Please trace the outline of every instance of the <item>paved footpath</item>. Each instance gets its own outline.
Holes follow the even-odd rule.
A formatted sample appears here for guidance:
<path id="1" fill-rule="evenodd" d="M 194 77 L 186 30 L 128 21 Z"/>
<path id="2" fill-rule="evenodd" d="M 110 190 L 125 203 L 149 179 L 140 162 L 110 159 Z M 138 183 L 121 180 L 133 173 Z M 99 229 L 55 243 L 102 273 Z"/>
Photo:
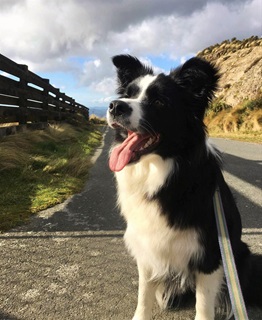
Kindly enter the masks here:
<path id="1" fill-rule="evenodd" d="M 113 175 L 109 171 L 107 163 L 109 145 L 112 139 L 112 132 L 108 131 L 105 136 L 104 145 L 98 150 L 97 159 L 92 169 L 87 183 L 83 192 L 72 197 L 62 204 L 40 213 L 31 220 L 30 224 L 0 235 L 0 319 L 13 320 L 131 320 L 135 308 L 137 288 L 137 273 L 135 264 L 126 252 L 122 238 L 125 225 L 115 207 L 115 192 Z M 253 251 L 262 253 L 261 232 L 262 224 L 260 199 L 247 197 L 242 193 L 241 184 L 234 188 L 236 197 L 240 200 L 240 209 L 244 212 L 248 209 L 250 217 L 244 219 L 244 238 L 250 245 Z M 153 319 L 158 320 L 185 320 L 194 319 L 194 312 L 193 308 L 176 312 L 163 313 L 155 307 Z M 250 314 L 250 320 L 257 320 L 262 319 L 261 311 L 251 309 Z M 234 185 L 236 174 L 234 165 L 229 177 Z M 248 191 L 253 195 L 252 180 L 247 183 Z M 249 164 L 248 170 L 253 173 L 252 165 L 260 165 L 257 161 Z M 256 176 L 254 184 L 262 182 Z M 238 184 L 241 177 L 236 180 Z M 242 162 L 240 157 L 237 162 Z M 260 187 L 256 184 L 254 188 Z"/>

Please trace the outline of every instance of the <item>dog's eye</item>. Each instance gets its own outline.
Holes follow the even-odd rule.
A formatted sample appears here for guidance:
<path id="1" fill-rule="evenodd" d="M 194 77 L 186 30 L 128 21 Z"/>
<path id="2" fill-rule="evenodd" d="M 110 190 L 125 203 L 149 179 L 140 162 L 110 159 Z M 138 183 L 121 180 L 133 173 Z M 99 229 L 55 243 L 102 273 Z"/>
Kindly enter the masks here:
<path id="1" fill-rule="evenodd" d="M 163 107 L 165 105 L 163 101 L 159 99 L 157 99 L 154 101 L 154 105 L 158 107 Z"/>
<path id="2" fill-rule="evenodd" d="M 132 92 L 129 88 L 125 91 L 127 92 L 124 92 L 123 97 L 124 98 L 131 98 L 133 96 Z"/>

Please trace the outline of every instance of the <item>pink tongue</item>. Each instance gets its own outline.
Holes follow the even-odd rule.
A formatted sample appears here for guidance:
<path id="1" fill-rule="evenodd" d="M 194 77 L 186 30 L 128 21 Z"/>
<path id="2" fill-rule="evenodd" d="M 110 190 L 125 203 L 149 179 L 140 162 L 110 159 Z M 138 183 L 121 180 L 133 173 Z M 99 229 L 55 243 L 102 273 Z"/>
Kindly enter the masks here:
<path id="1" fill-rule="evenodd" d="M 133 132 L 129 132 L 127 137 L 120 146 L 115 147 L 112 151 L 110 156 L 109 165 L 110 169 L 115 172 L 120 171 L 129 163 L 132 157 L 133 152 L 138 146 L 143 145 L 141 142 L 146 139 L 147 140 L 148 139 L 148 135 L 144 136 L 145 135 L 139 135 Z"/>

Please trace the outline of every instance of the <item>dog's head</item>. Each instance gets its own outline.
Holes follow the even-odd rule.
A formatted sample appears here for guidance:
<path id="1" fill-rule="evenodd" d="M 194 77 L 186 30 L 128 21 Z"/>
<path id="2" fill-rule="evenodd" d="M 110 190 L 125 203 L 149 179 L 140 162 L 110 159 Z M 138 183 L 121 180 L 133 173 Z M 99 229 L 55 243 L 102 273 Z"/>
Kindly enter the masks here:
<path id="1" fill-rule="evenodd" d="M 141 156 L 153 152 L 158 153 L 164 157 L 179 153 L 193 145 L 199 139 L 203 139 L 205 132 L 203 121 L 205 111 L 216 89 L 219 76 L 217 70 L 209 63 L 198 58 L 193 58 L 177 69 L 171 71 L 169 75 L 162 74 L 154 75 L 152 68 L 141 63 L 137 58 L 127 55 L 119 55 L 112 58 L 117 71 L 119 85 L 117 91 L 119 98 L 110 103 L 107 114 L 108 125 L 117 130 L 117 139 L 119 143 L 112 151 L 110 159 L 110 168 L 114 171 L 120 171 L 129 163 L 139 160 Z"/>

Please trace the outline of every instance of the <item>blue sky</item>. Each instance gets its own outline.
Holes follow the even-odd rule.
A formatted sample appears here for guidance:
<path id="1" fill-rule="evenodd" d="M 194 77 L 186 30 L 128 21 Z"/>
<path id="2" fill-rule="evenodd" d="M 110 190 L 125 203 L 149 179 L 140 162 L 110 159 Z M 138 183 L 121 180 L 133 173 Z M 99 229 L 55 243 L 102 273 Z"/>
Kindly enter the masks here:
<path id="1" fill-rule="evenodd" d="M 262 36 L 262 0 L 160 0 L 92 0 L 1 0 L 0 23 L 0 53 L 19 63 L 27 64 L 30 70 L 45 78 L 50 79 L 50 83 L 73 98 L 78 102 L 90 107 L 97 106 L 107 106 L 114 95 L 116 81 L 114 68 L 111 62 L 111 57 L 116 54 L 125 53 L 134 55 L 155 68 L 156 72 L 167 72 L 206 47 L 234 37 L 241 39 L 247 38 L 253 35 Z"/>

